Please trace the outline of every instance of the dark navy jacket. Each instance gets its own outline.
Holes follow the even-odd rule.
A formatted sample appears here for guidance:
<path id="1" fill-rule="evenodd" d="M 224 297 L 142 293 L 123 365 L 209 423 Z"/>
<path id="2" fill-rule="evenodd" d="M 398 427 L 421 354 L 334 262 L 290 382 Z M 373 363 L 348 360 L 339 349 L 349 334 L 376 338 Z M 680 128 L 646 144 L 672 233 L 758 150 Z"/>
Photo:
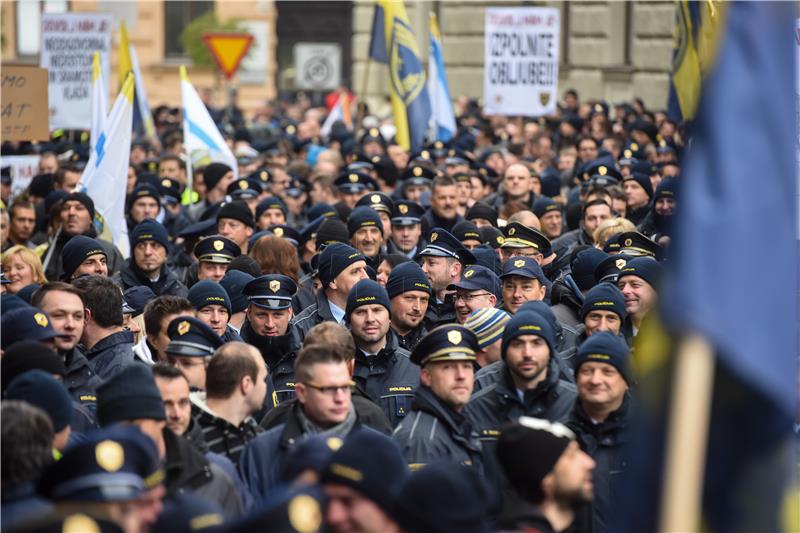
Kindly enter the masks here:
<path id="1" fill-rule="evenodd" d="M 134 340 L 133 333 L 129 331 L 121 331 L 105 337 L 86 352 L 86 356 L 93 370 L 101 379 L 106 380 L 115 374 L 124 367 L 135 363 L 135 357 L 133 352 Z"/>

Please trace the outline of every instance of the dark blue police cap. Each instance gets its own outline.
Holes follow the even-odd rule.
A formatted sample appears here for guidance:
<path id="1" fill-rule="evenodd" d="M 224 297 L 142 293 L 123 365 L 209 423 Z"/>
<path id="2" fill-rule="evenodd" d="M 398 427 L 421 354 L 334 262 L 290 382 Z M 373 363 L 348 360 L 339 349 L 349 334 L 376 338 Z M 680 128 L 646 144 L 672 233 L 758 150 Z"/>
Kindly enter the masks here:
<path id="1" fill-rule="evenodd" d="M 470 291 L 483 290 L 488 292 L 499 298 L 501 294 L 500 285 L 500 280 L 492 270 L 483 266 L 477 265 L 471 265 L 464 270 L 459 282 L 448 285 L 447 290 L 461 289 Z"/>
<path id="2" fill-rule="evenodd" d="M 244 311 L 248 305 L 248 299 L 243 293 L 244 287 L 255 278 L 248 273 L 238 270 L 228 270 L 220 282 L 220 284 L 226 291 L 231 302 L 231 313 L 233 314 Z"/>
<path id="3" fill-rule="evenodd" d="M 0 329 L 2 333 L 0 337 L 0 345 L 4 350 L 19 340 L 49 341 L 57 336 L 47 315 L 40 310 L 28 305 L 12 310 L 4 309 L 0 321 Z"/>
<path id="4" fill-rule="evenodd" d="M 201 240 L 195 245 L 194 254 L 200 262 L 206 262 L 227 264 L 236 257 L 241 256 L 241 248 L 232 240 L 221 235 L 212 235 Z"/>
<path id="5" fill-rule="evenodd" d="M 269 226 L 268 230 L 276 237 L 284 239 L 290 242 L 296 248 L 302 239 L 301 233 L 295 228 L 292 226 L 279 224 L 275 225 Z"/>
<path id="6" fill-rule="evenodd" d="M 291 308 L 292 303 L 292 298 L 297 291 L 297 287 L 294 281 L 290 278 L 286 276 L 278 274 L 269 274 L 255 278 L 244 286 L 243 293 L 248 297 L 249 303 L 265 309 L 278 310 Z"/>
<path id="7" fill-rule="evenodd" d="M 371 176 L 363 172 L 355 171 L 341 173 L 334 182 L 341 192 L 348 194 L 356 194 L 368 190 L 377 190 L 377 185 Z"/>
<path id="8" fill-rule="evenodd" d="M 223 345 L 223 340 L 206 324 L 197 318 L 188 316 L 174 318 L 168 326 L 167 333 L 170 341 L 165 351 L 168 355 L 188 357 L 209 357 L 214 355 L 215 350 Z"/>
<path id="9" fill-rule="evenodd" d="M 376 211 L 381 211 L 386 213 L 391 216 L 393 209 L 394 203 L 390 197 L 384 193 L 380 192 L 374 192 L 364 196 L 356 203 L 356 207 L 362 206 L 366 206 Z"/>
<path id="10" fill-rule="evenodd" d="M 148 302 L 156 297 L 154 293 L 149 287 L 140 285 L 130 287 L 123 292 L 123 314 L 130 314 L 135 317 L 143 313 L 145 307 Z"/>
<path id="11" fill-rule="evenodd" d="M 411 361 L 420 366 L 430 363 L 461 360 L 472 361 L 476 359 L 475 354 L 479 349 L 478 341 L 474 332 L 464 326 L 456 324 L 444 324 L 433 329 L 424 336 L 413 350 L 410 357 Z"/>
<path id="12" fill-rule="evenodd" d="M 502 248 L 534 248 L 546 257 L 551 254 L 551 244 L 548 238 L 540 232 L 534 229 L 517 222 L 512 222 L 504 227 L 503 231 L 505 239 Z"/>
<path id="13" fill-rule="evenodd" d="M 261 193 L 263 189 L 260 180 L 241 178 L 234 181 L 228 186 L 227 193 L 233 200 L 243 200 L 257 198 Z"/>
<path id="14" fill-rule="evenodd" d="M 624 232 L 617 237 L 616 241 L 620 246 L 619 252 L 634 257 L 648 256 L 660 260 L 663 252 L 663 247 L 656 243 L 638 231 Z"/>
<path id="15" fill-rule="evenodd" d="M 427 245 L 418 255 L 423 256 L 446 257 L 455 258 L 463 265 L 469 265 L 475 263 L 475 259 L 471 252 L 463 246 L 461 242 L 453 235 L 443 228 L 438 227 L 431 230 L 429 241 Z"/>
<path id="16" fill-rule="evenodd" d="M 518 257 L 508 258 L 503 264 L 503 272 L 500 278 L 504 279 L 511 276 L 518 276 L 531 279 L 537 279 L 543 286 L 549 283 L 543 272 L 541 267 L 535 259 L 527 257 Z"/>
<path id="17" fill-rule="evenodd" d="M 620 272 L 633 257 L 625 254 L 612 254 L 605 258 L 595 267 L 594 276 L 596 283 L 607 282 L 615 283 Z"/>
<path id="18" fill-rule="evenodd" d="M 383 225 L 380 217 L 376 211 L 370 207 L 361 205 L 363 206 L 356 207 L 351 213 L 347 221 L 348 231 L 350 236 L 354 235 L 357 231 L 364 228 L 373 227 L 377 228 L 383 236 Z"/>
<path id="19" fill-rule="evenodd" d="M 391 217 L 391 222 L 393 226 L 407 226 L 420 224 L 425 211 L 418 203 L 408 200 L 400 200 L 395 202 Z"/>

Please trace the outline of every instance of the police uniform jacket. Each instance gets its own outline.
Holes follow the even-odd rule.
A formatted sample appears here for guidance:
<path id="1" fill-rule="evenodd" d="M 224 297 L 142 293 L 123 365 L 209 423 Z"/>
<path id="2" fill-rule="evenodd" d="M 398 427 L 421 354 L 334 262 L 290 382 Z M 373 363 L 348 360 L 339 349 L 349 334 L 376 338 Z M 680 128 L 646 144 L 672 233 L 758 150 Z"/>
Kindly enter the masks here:
<path id="1" fill-rule="evenodd" d="M 627 395 L 618 410 L 610 414 L 606 420 L 600 423 L 594 423 L 584 411 L 579 401 L 576 402 L 567 424 L 575 433 L 581 449 L 594 459 L 596 466 L 593 472 L 594 492 L 592 519 L 594 533 L 602 533 L 608 531 L 608 520 L 613 504 L 619 501 L 621 482 L 627 463 L 628 454 L 626 446 L 629 441 L 629 396 Z"/>
<path id="2" fill-rule="evenodd" d="M 525 391 L 523 400 L 519 397 L 509 371 L 505 365 L 500 375 L 496 381 L 473 395 L 466 408 L 466 414 L 479 434 L 482 441 L 494 443 L 499 436 L 501 427 L 508 422 L 516 421 L 520 416 L 527 416 L 562 422 L 568 418 L 576 397 L 576 388 L 574 384 L 561 379 L 557 359 L 551 356 L 545 377 L 533 390 Z"/>
<path id="3" fill-rule="evenodd" d="M 397 338 L 400 347 L 410 352 L 414 349 L 421 339 L 426 335 L 428 331 L 423 322 L 420 325 L 413 329 L 403 336 L 393 330 Z"/>
<path id="4" fill-rule="evenodd" d="M 558 279 L 552 285 L 550 302 L 552 310 L 559 322 L 571 326 L 575 326 L 581 323 L 579 314 L 582 304 L 582 302 L 571 287 L 562 279 Z"/>
<path id="5" fill-rule="evenodd" d="M 553 240 L 551 246 L 553 252 L 557 254 L 557 259 L 551 264 L 553 269 L 558 271 L 569 267 L 571 253 L 576 246 L 581 245 L 593 245 L 593 238 L 585 232 L 583 227 L 578 228 L 567 232 Z"/>
<path id="6" fill-rule="evenodd" d="M 478 436 L 465 416 L 456 412 L 439 399 L 428 387 L 420 386 L 416 393 L 409 413 L 394 430 L 393 436 L 412 470 L 437 460 L 448 460 L 476 468 L 478 472 L 482 472 L 482 448 Z"/>
<path id="7" fill-rule="evenodd" d="M 256 347 L 260 352 L 268 369 L 268 394 L 265 402 L 268 410 L 294 398 L 295 394 L 294 390 L 295 384 L 294 366 L 295 356 L 302 345 L 293 342 L 293 337 L 290 332 L 282 336 L 270 337 L 259 335 L 254 331 L 248 320 L 244 322 L 241 332 L 241 337 L 243 341 Z"/>
<path id="8" fill-rule="evenodd" d="M 96 411 L 96 387 L 102 382 L 92 369 L 90 363 L 77 346 L 64 354 L 65 365 L 66 369 L 64 383 L 73 399 L 86 407 L 93 413 Z"/>
<path id="9" fill-rule="evenodd" d="M 455 295 L 447 294 L 443 302 L 439 302 L 435 301 L 435 297 L 431 297 L 423 322 L 425 328 L 429 331 L 440 325 L 446 324 L 457 323 L 454 301 Z"/>
<path id="10" fill-rule="evenodd" d="M 299 315 L 304 310 L 315 303 L 314 284 L 313 278 L 308 274 L 306 274 L 297 281 L 298 290 L 292 299 L 292 308 L 295 315 Z"/>
<path id="11" fill-rule="evenodd" d="M 445 219 L 436 215 L 431 208 L 422 215 L 421 222 L 423 225 L 423 235 L 428 235 L 430 229 L 438 227 L 442 228 L 452 233 L 452 228 L 457 224 L 465 220 L 463 216 L 459 215 L 452 219 Z"/>
<path id="12" fill-rule="evenodd" d="M 165 484 L 168 496 L 188 492 L 193 493 L 209 501 L 219 504 L 227 516 L 238 516 L 243 514 L 243 507 L 234 482 L 220 467 L 210 462 L 190 441 L 177 435 L 167 428 L 163 432 L 166 452 L 165 461 Z"/>
<path id="13" fill-rule="evenodd" d="M 238 465 L 240 475 L 251 495 L 256 505 L 265 501 L 268 495 L 279 483 L 281 471 L 284 462 L 290 449 L 303 439 L 305 435 L 299 418 L 298 411 L 301 407 L 299 403 L 294 403 L 285 423 L 276 426 L 262 434 L 249 443 L 242 453 Z M 362 426 L 357 419 L 351 432 Z"/>
<path id="14" fill-rule="evenodd" d="M 308 307 L 301 313 L 292 319 L 289 326 L 293 336 L 293 342 L 301 345 L 308 331 L 316 325 L 325 321 L 336 321 L 331 312 L 324 290 L 318 290 L 315 299 L 315 303 Z"/>
<path id="15" fill-rule="evenodd" d="M 125 263 L 118 273 L 113 276 L 112 280 L 124 290 L 134 286 L 145 286 L 151 289 L 156 296 L 171 295 L 186 298 L 188 294 L 188 290 L 173 272 L 164 265 L 161 269 L 158 280 L 153 282 L 136 267 L 131 256 Z"/>
<path id="16" fill-rule="evenodd" d="M 374 356 L 366 356 L 360 349 L 356 349 L 356 355 L 353 379 L 361 393 L 375 402 L 383 409 L 392 427 L 396 427 L 401 420 L 410 412 L 412 400 L 419 385 L 419 367 L 411 362 L 409 358 L 409 352 L 398 346 L 394 333 L 390 330 L 387 336 L 387 345 Z"/>
<path id="17" fill-rule="evenodd" d="M 228 324 L 225 331 L 221 337 L 224 343 L 233 342 L 243 342 L 243 340 L 239 333 L 238 333 Z"/>
<path id="18" fill-rule="evenodd" d="M 133 333 L 129 331 L 122 331 L 112 334 L 102 339 L 86 352 L 86 357 L 90 364 L 92 369 L 100 379 L 106 380 L 117 373 L 121 369 L 131 364 L 137 364 L 133 352 L 134 341 Z"/>

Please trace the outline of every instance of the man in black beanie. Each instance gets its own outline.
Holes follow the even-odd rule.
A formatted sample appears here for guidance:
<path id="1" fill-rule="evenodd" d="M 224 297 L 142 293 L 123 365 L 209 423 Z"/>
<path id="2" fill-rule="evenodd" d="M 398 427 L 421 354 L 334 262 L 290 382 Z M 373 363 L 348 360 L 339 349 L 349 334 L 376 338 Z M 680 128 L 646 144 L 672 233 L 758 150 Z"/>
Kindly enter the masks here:
<path id="1" fill-rule="evenodd" d="M 592 472 L 596 463 L 580 449 L 572 431 L 561 423 L 523 416 L 516 422 L 504 429 L 497 446 L 497 456 L 500 464 L 515 493 L 514 497 L 507 499 L 500 521 L 500 527 L 504 530 L 531 530 L 554 533 L 565 530 L 575 522 L 577 508 L 593 499 L 593 483 Z"/>
<path id="2" fill-rule="evenodd" d="M 202 177 L 205 188 L 205 199 L 189 206 L 186 211 L 187 217 L 191 220 L 195 222 L 199 220 L 201 215 L 207 208 L 224 200 L 229 186 L 234 179 L 234 175 L 232 170 L 227 164 L 214 162 L 202 169 Z"/>
<path id="3" fill-rule="evenodd" d="M 59 280 L 63 272 L 61 251 L 67 242 L 76 235 L 83 235 L 96 239 L 100 247 L 104 249 L 107 259 L 107 267 L 109 275 L 116 273 L 124 263 L 124 259 L 116 246 L 98 237 L 93 222 L 95 214 L 94 202 L 86 193 L 72 192 L 63 200 L 60 213 L 61 231 L 51 238 L 43 252 L 43 263 L 46 278 L 50 280 Z"/>
<path id="4" fill-rule="evenodd" d="M 241 200 L 237 200 L 223 205 L 217 213 L 218 233 L 232 240 L 241 248 L 241 253 L 246 254 L 248 250 L 249 240 L 253 234 L 255 225 L 253 214 L 245 202 Z"/>
<path id="5" fill-rule="evenodd" d="M 636 225 L 640 224 L 648 213 L 650 208 L 650 203 L 653 196 L 653 189 L 650 177 L 646 174 L 638 172 L 634 172 L 624 178 L 622 185 L 625 191 L 627 198 L 627 204 L 626 217 Z"/>
<path id="6" fill-rule="evenodd" d="M 177 435 L 167 428 L 163 401 L 151 370 L 145 365 L 137 364 L 128 367 L 98 387 L 98 420 L 102 428 L 119 423 L 134 425 L 154 441 L 165 464 L 167 496 L 186 491 L 192 491 L 205 498 L 222 506 L 233 515 L 241 514 L 242 508 L 233 480 L 216 464 L 212 463 L 190 442 L 182 436 Z"/>
<path id="7" fill-rule="evenodd" d="M 130 235 L 131 247 L 131 256 L 120 270 L 112 279 L 124 290 L 140 285 L 150 288 L 156 296 L 168 295 L 186 297 L 188 290 L 172 271 L 166 265 L 169 246 L 169 238 L 166 230 L 163 225 L 152 219 L 145 219 L 136 226 Z"/>
<path id="8" fill-rule="evenodd" d="M 63 270 L 62 277 L 63 281 L 70 282 L 75 278 L 82 275 L 95 275 L 108 276 L 108 269 L 106 252 L 97 241 L 98 240 L 82 235 L 76 235 L 65 244 L 61 252 L 62 266 Z"/>

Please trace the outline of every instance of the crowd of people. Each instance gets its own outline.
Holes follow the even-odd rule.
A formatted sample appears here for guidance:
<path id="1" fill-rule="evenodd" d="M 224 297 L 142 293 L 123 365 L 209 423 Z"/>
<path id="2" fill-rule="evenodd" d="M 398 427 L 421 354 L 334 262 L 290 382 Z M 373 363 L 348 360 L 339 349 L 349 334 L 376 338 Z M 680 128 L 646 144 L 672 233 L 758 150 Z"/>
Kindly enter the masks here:
<path id="1" fill-rule="evenodd" d="M 2 531 L 299 531 L 368 532 L 611 531 L 626 465 L 636 387 L 630 353 L 645 316 L 657 305 L 663 262 L 669 255 L 671 218 L 675 216 L 683 141 L 680 125 L 638 100 L 610 105 L 567 90 L 555 116 L 535 120 L 483 115 L 477 101 L 459 100 L 456 137 L 409 152 L 394 141 L 391 121 L 367 114 L 355 132 L 339 121 L 324 136 L 320 129 L 330 108 L 316 108 L 304 97 L 271 102 L 250 118 L 240 112 L 214 115 L 239 118 L 222 126 L 239 168 L 183 154 L 180 113 L 164 105 L 154 111 L 157 136 L 133 141 L 127 180 L 128 258 L 109 238 L 92 198 L 80 189 L 87 144 L 66 133 L 46 143 L 3 143 L 3 154 L 39 154 L 40 172 L 21 193 L 9 199 L 12 183 L 4 168 L 0 225 L 2 248 L 2 466 Z"/>

